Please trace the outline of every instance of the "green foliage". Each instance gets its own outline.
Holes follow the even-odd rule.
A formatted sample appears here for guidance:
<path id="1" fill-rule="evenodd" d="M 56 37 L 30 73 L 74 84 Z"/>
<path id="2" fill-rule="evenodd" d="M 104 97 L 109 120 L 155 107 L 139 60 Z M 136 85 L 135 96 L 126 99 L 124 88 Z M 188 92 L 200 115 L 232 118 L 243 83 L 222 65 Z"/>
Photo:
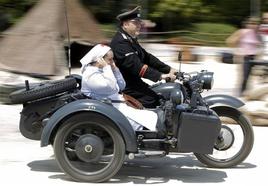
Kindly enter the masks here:
<path id="1" fill-rule="evenodd" d="M 101 23 L 115 23 L 116 21 L 115 17 L 124 9 L 138 5 L 142 5 L 142 16 L 147 19 L 149 19 L 157 23 L 156 31 L 164 31 L 180 29 L 184 29 L 185 27 L 189 27 L 192 23 L 201 22 L 210 22 L 225 23 L 232 24 L 238 27 L 244 18 L 249 16 L 250 12 L 251 0 L 124 0 L 120 1 L 116 0 L 80 0 L 96 17 Z M 262 10 L 268 7 L 268 0 L 260 0 L 262 4 Z"/>
<path id="2" fill-rule="evenodd" d="M 116 16 L 124 9 L 138 5 L 142 5 L 142 17 L 151 20 L 156 23 L 157 27 L 153 31 L 190 30 L 192 31 L 191 33 L 158 35 L 162 37 L 181 37 L 186 40 L 191 41 L 189 40 L 211 41 L 210 44 L 215 43 L 223 43 L 227 36 L 237 28 L 245 17 L 249 16 L 250 12 L 250 8 L 252 0 L 119 0 L 79 0 L 88 10 L 92 12 L 97 19 L 102 24 L 102 28 L 108 37 L 111 37 L 116 29 Z M 30 9 L 39 0 L 0 0 L 0 32 L 14 23 Z M 261 3 L 261 12 L 268 11 L 268 0 L 259 0 Z M 211 33 L 209 34 L 199 34 L 202 33 Z"/>
<path id="3" fill-rule="evenodd" d="M 198 13 L 205 13 L 209 11 L 205 6 L 203 9 L 200 9 L 201 6 L 202 8 L 202 1 L 200 0 L 163 0 L 158 3 L 157 3 L 155 7 L 155 11 L 151 13 L 152 18 L 153 17 L 160 18 L 165 16 L 170 13 L 176 15 L 178 15 L 182 17 L 188 18 L 192 17 Z"/>
<path id="4" fill-rule="evenodd" d="M 213 46 L 224 46 L 226 38 L 230 36 L 237 28 L 231 25 L 226 24 L 212 23 L 196 23 L 198 24 L 193 24 L 192 28 L 190 28 L 191 32 L 186 33 L 180 36 L 180 38 L 184 40 L 184 41 L 200 43 L 201 44 Z"/>
<path id="5" fill-rule="evenodd" d="M 108 23 L 115 22 L 116 20 L 116 16 L 124 7 L 124 3 L 123 5 L 122 1 L 110 0 L 80 0 L 80 1 L 87 9 L 91 11 L 98 20 L 103 23 Z"/>
<path id="6" fill-rule="evenodd" d="M 235 31 L 237 28 L 233 26 L 225 24 L 215 23 L 195 23 L 193 27 L 193 31 L 197 31 L 206 33 L 217 34 L 229 34 Z"/>
<path id="7" fill-rule="evenodd" d="M 200 17 L 200 15 L 205 15 L 211 13 L 210 8 L 211 7 L 207 7 L 203 6 L 202 0 L 162 0 L 160 1 L 154 5 L 154 9 L 150 12 L 149 17 L 157 23 L 158 27 L 158 29 L 163 30 L 167 30 L 180 29 L 190 25 L 192 21 L 193 22 L 198 21 Z"/>
<path id="8" fill-rule="evenodd" d="M 268 12 L 268 1 L 267 0 L 263 0 L 261 2 L 262 4 L 261 8 L 262 12 Z"/>
<path id="9" fill-rule="evenodd" d="M 216 17 L 218 20 L 219 18 L 223 21 L 221 22 L 227 22 L 236 25 L 240 25 L 241 23 L 245 18 L 246 17 L 250 16 L 250 11 L 252 3 L 250 2 L 253 0 L 219 0 L 221 1 L 213 0 L 203 0 L 205 5 L 208 6 L 208 5 L 213 6 L 213 12 L 217 12 Z M 212 16 L 216 14 L 214 13 L 213 13 Z"/>
<path id="10" fill-rule="evenodd" d="M 30 9 L 38 0 L 0 0 L 0 31 L 2 31 L 9 27 L 9 26 L 13 24 Z"/>
<path id="11" fill-rule="evenodd" d="M 239 26 L 244 19 L 250 15 L 250 10 L 252 5 L 251 0 L 162 0 L 157 2 L 151 1 L 153 9 L 150 9 L 150 18 L 156 22 L 160 25 L 160 30 L 169 30 L 180 29 L 184 27 L 188 27 L 189 23 L 202 22 L 210 22 L 227 23 Z M 261 0 L 264 7 L 268 1 Z"/>
<path id="12" fill-rule="evenodd" d="M 100 28 L 107 38 L 112 38 L 117 30 L 117 28 L 115 24 L 100 24 L 100 26 L 99 24 Z"/>

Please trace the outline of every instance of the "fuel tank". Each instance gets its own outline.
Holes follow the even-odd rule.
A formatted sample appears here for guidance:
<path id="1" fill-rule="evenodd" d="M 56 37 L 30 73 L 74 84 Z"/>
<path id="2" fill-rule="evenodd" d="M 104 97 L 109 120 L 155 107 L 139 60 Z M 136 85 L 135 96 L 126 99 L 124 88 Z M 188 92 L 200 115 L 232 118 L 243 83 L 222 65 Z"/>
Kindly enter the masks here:
<path id="1" fill-rule="evenodd" d="M 154 85 L 151 86 L 152 90 L 156 92 L 159 95 L 163 96 L 165 100 L 170 99 L 171 94 L 172 95 L 176 95 L 184 97 L 184 93 L 183 88 L 181 84 L 172 82 L 167 82 L 169 83 L 162 83 Z"/>

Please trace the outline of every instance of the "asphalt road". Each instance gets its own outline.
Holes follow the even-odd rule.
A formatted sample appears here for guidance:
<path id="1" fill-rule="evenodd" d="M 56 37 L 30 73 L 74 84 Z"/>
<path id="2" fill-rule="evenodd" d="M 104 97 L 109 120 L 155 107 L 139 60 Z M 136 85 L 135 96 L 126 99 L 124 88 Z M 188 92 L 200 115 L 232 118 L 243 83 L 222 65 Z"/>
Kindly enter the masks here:
<path id="1" fill-rule="evenodd" d="M 200 163 L 192 154 L 188 154 L 170 155 L 164 158 L 142 159 L 127 160 L 116 176 L 107 183 L 103 183 L 98 185 L 115 184 L 125 185 L 134 184 L 159 184 L 163 185 L 178 184 L 197 185 L 201 183 L 209 184 L 234 185 L 254 185 L 257 181 L 259 185 L 267 185 L 268 182 L 266 177 L 267 173 L 268 163 L 267 139 L 268 127 L 254 127 L 255 137 L 255 142 L 253 150 L 246 160 L 242 164 L 237 167 L 228 169 L 215 169 L 207 168 Z M 18 129 L 19 123 L 19 113 L 21 109 L 21 105 L 0 105 L 1 118 L 0 123 L 0 173 L 1 177 L 0 182 L 1 185 L 62 185 L 75 185 L 92 184 L 90 183 L 80 183 L 70 180 L 59 168 L 54 158 L 51 146 L 41 148 L 39 141 L 34 141 L 26 139 L 20 134 Z"/>

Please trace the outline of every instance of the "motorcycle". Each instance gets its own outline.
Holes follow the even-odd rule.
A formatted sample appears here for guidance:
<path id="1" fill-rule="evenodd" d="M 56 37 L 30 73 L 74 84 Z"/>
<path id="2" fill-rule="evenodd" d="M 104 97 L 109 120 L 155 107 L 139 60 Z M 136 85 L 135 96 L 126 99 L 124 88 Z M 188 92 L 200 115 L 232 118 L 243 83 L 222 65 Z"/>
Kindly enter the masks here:
<path id="1" fill-rule="evenodd" d="M 239 109 L 244 103 L 236 98 L 226 95 L 213 95 L 202 98 L 202 90 L 211 90 L 213 83 L 213 72 L 204 71 L 194 73 L 177 73 L 175 82 L 156 83 L 150 87 L 161 97 L 161 106 L 152 110 L 157 113 L 161 110 L 164 116 L 164 122 L 158 122 L 156 131 L 146 130 L 134 131 L 126 117 L 112 105 L 110 100 L 95 100 L 85 96 L 80 92 L 81 84 L 81 75 L 69 75 L 65 79 L 54 81 L 45 81 L 39 84 L 31 85 L 26 80 L 25 88 L 10 94 L 11 102 L 18 104 L 23 104 L 19 126 L 21 134 L 27 138 L 41 141 L 41 147 L 52 145 L 54 149 L 55 157 L 61 169 L 74 180 L 86 182 L 103 182 L 108 180 L 119 171 L 126 157 L 129 159 L 153 157 L 163 157 L 172 153 L 193 153 L 199 161 L 209 167 L 220 168 L 234 167 L 244 161 L 251 152 L 254 141 L 254 135 L 251 123 Z"/>

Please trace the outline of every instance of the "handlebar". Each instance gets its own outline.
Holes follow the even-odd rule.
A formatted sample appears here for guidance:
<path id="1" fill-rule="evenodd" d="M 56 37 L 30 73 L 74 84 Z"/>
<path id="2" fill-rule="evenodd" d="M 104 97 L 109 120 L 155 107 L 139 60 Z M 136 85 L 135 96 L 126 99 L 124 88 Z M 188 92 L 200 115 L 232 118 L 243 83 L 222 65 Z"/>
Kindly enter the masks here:
<path id="1" fill-rule="evenodd" d="M 179 80 L 181 79 L 185 76 L 182 75 L 185 73 L 181 72 L 176 72 L 173 74 L 177 77 L 175 78 Z M 165 80 L 167 81 L 165 82 L 171 82 L 171 78 L 167 77 Z"/>
<path id="2" fill-rule="evenodd" d="M 203 76 L 204 74 L 211 73 L 205 70 L 203 70 L 200 72 L 189 73 L 183 72 L 175 72 L 174 75 L 175 75 L 177 80 L 187 81 L 192 80 L 197 80 Z M 167 77 L 165 80 L 167 81 L 165 82 L 171 82 L 171 78 Z"/>
<path id="3" fill-rule="evenodd" d="M 184 72 L 175 72 L 174 74 L 176 77 L 176 79 L 179 79 L 184 77 Z"/>

